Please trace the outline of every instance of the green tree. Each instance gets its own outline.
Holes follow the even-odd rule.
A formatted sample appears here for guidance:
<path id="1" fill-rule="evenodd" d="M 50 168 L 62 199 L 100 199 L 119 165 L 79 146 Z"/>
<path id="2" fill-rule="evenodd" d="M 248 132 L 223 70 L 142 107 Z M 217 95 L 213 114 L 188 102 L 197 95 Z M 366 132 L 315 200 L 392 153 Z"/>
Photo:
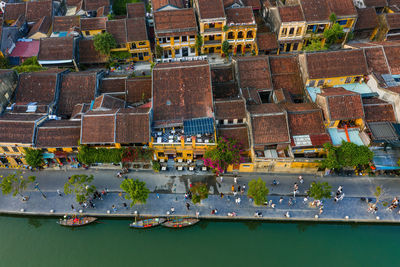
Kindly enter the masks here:
<path id="1" fill-rule="evenodd" d="M 266 183 L 260 178 L 257 179 L 259 180 L 252 179 L 249 183 L 248 196 L 252 198 L 253 198 L 255 204 L 257 205 L 261 205 L 267 201 L 267 196 L 269 192 L 269 190 L 266 186 Z"/>
<path id="2" fill-rule="evenodd" d="M 312 184 L 310 186 L 309 192 L 309 196 L 317 200 L 321 200 L 321 199 L 325 198 L 329 199 L 331 196 L 331 186 L 326 182 L 312 182 Z"/>
<path id="3" fill-rule="evenodd" d="M 337 23 L 334 23 L 329 29 L 325 30 L 323 34 L 326 39 L 327 44 L 329 45 L 333 44 L 344 37 L 345 35 L 344 30 L 343 32 L 343 27 Z"/>
<path id="4" fill-rule="evenodd" d="M 199 34 L 198 33 L 196 40 L 195 47 L 198 53 L 198 55 L 201 55 L 201 48 L 203 44 L 203 39 L 201 35 Z"/>
<path id="5" fill-rule="evenodd" d="M 28 72 L 35 72 L 39 71 L 46 70 L 46 68 L 43 68 L 39 63 L 36 56 L 34 56 L 27 59 L 19 66 L 12 67 L 19 73 Z"/>
<path id="6" fill-rule="evenodd" d="M 142 2 L 141 0 L 114 0 L 112 6 L 113 11 L 115 14 L 116 15 L 126 15 L 127 13 L 126 7 L 127 3 L 131 3 Z"/>
<path id="7" fill-rule="evenodd" d="M 327 50 L 327 46 L 323 44 L 321 40 L 317 38 L 313 38 L 308 45 L 303 47 L 303 50 L 306 51 L 313 52 L 311 51 L 316 51 Z"/>
<path id="8" fill-rule="evenodd" d="M 382 196 L 383 192 L 383 190 L 381 186 L 377 186 L 375 189 L 374 195 L 376 198 L 375 206 L 377 205 L 379 201 L 381 196 Z"/>
<path id="9" fill-rule="evenodd" d="M 192 187 L 190 190 L 192 193 L 192 201 L 194 204 L 199 203 L 202 199 L 206 199 L 208 196 L 208 189 L 206 185 L 202 183 L 198 183 L 193 186 Z"/>
<path id="10" fill-rule="evenodd" d="M 14 198 L 17 194 L 24 198 L 23 193 L 26 189 L 28 185 L 29 184 L 35 182 L 36 178 L 35 176 L 29 176 L 25 178 L 21 175 L 22 176 L 17 176 L 20 174 L 11 174 L 1 179 L 0 188 L 3 194 L 6 195 L 12 193 L 12 194 Z"/>
<path id="11" fill-rule="evenodd" d="M 159 172 L 161 168 L 161 166 L 159 162 L 157 161 L 152 161 L 152 167 L 155 172 Z"/>
<path id="12" fill-rule="evenodd" d="M 43 157 L 43 151 L 40 149 L 24 148 L 25 159 L 28 165 L 34 168 L 36 168 L 41 166 L 44 164 Z"/>
<path id="13" fill-rule="evenodd" d="M 93 175 L 87 176 L 89 175 L 80 174 L 82 175 L 73 175 L 69 178 L 67 183 L 64 186 L 64 192 L 66 195 L 70 194 L 74 194 L 76 198 L 76 201 L 79 203 L 86 201 L 96 190 L 95 186 L 91 184 L 94 178 Z"/>
<path id="14" fill-rule="evenodd" d="M 97 51 L 104 55 L 108 55 L 110 54 L 110 50 L 117 47 L 117 44 L 114 37 L 109 33 L 107 32 L 106 32 L 99 34 L 95 35 L 94 40 L 94 46 Z"/>
<path id="15" fill-rule="evenodd" d="M 225 25 L 224 24 L 223 31 L 225 32 L 229 30 L 229 26 Z"/>
<path id="16" fill-rule="evenodd" d="M 336 23 L 337 19 L 337 18 L 336 14 L 332 12 L 329 17 L 329 19 L 332 23 Z"/>
<path id="17" fill-rule="evenodd" d="M 229 43 L 226 39 L 222 44 L 222 50 L 225 55 L 228 56 L 229 52 Z"/>
<path id="18" fill-rule="evenodd" d="M 0 56 L 0 69 L 6 69 L 10 68 L 10 64 L 8 58 L 4 57 L 5 56 Z"/>
<path id="19" fill-rule="evenodd" d="M 137 203 L 146 203 L 146 201 L 150 192 L 150 190 L 146 187 L 146 183 L 142 181 L 130 179 L 126 179 L 121 183 L 120 187 L 126 192 L 125 198 L 132 201 L 130 205 L 131 207 Z"/>
<path id="20" fill-rule="evenodd" d="M 155 54 L 157 58 L 161 58 L 163 54 L 163 48 L 159 45 L 157 45 L 155 49 Z"/>
<path id="21" fill-rule="evenodd" d="M 211 149 L 207 150 L 204 156 L 204 162 L 205 166 L 212 168 L 215 172 L 223 173 L 230 164 L 236 164 L 240 163 L 241 159 L 240 152 L 242 152 L 241 148 L 241 144 L 236 140 L 230 138 L 220 137 L 217 141 L 217 146 Z"/>
<path id="22" fill-rule="evenodd" d="M 334 169 L 332 168 L 339 169 L 346 167 L 365 166 L 369 164 L 373 158 L 373 152 L 367 147 L 363 145 L 357 145 L 353 143 L 349 142 L 342 141 L 342 145 L 338 147 L 334 146 L 329 143 L 324 144 L 324 149 L 327 153 L 327 157 L 322 161 L 322 167 L 327 168 Z"/>

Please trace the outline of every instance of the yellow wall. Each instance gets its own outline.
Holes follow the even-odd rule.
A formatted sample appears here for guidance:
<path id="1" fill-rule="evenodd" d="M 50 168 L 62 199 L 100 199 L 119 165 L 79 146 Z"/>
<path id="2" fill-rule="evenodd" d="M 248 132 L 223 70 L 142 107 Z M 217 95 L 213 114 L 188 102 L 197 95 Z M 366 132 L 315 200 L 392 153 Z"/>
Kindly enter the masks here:
<path id="1" fill-rule="evenodd" d="M 281 40 L 288 38 L 299 38 L 303 36 L 305 32 L 306 27 L 304 23 L 298 23 L 300 24 L 294 23 L 292 24 L 282 24 L 279 31 L 278 39 Z M 289 34 L 292 27 L 293 29 L 293 34 Z"/>
<path id="2" fill-rule="evenodd" d="M 351 79 L 349 83 L 354 83 L 357 77 L 359 77 L 360 80 L 360 82 L 363 77 L 364 76 L 345 76 L 341 77 L 335 77 L 320 79 L 307 79 L 306 84 L 308 86 L 310 86 L 310 82 L 313 81 L 315 81 L 315 83 L 313 87 L 319 87 L 326 86 L 331 87 L 337 85 L 345 84 L 348 77 L 352 78 Z M 322 85 L 318 85 L 319 80 L 320 81 L 323 80 L 323 84 Z"/>
<path id="3" fill-rule="evenodd" d="M 92 36 L 103 33 L 106 31 L 104 30 L 91 30 L 89 31 L 82 31 L 83 36 L 88 37 L 88 36 Z"/>
<path id="4" fill-rule="evenodd" d="M 175 58 L 175 49 L 185 48 L 185 47 L 189 49 L 191 48 L 195 48 L 195 44 L 197 39 L 197 36 L 195 36 L 195 40 L 189 40 L 189 35 L 188 37 L 188 41 L 186 42 L 181 42 L 181 36 L 178 42 L 173 40 L 175 39 L 172 37 L 170 37 L 170 43 L 165 44 L 167 43 L 160 44 L 158 36 L 156 39 L 156 45 L 158 45 L 162 47 L 164 51 L 167 50 L 171 50 L 171 57 L 174 58 Z M 198 54 L 197 48 L 195 52 L 197 56 Z"/>
<path id="5" fill-rule="evenodd" d="M 257 27 L 252 25 L 253 26 L 230 26 L 229 28 L 225 33 L 225 40 L 227 40 L 232 47 L 229 51 L 229 52 L 234 54 L 234 55 L 238 54 L 251 53 L 253 50 L 257 56 L 258 52 L 258 48 L 256 44 L 256 39 Z M 251 31 L 253 33 L 252 37 L 247 38 L 247 33 Z M 243 38 L 238 38 L 239 31 L 243 33 Z M 233 34 L 232 38 L 228 38 L 229 36 L 229 32 Z M 249 48 L 245 48 L 246 46 L 247 45 L 251 46 Z"/>

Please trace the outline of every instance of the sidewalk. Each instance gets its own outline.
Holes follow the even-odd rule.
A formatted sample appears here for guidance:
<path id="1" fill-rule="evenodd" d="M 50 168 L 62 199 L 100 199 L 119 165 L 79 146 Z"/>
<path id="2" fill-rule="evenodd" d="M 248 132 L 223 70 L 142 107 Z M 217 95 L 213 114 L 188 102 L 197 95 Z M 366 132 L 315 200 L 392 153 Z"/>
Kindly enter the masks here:
<path id="1" fill-rule="evenodd" d="M 141 216 L 160 216 L 167 217 L 166 212 L 173 207 L 176 211 L 169 216 L 195 216 L 197 210 L 200 214 L 199 218 L 207 219 L 276 220 L 298 221 L 355 222 L 364 222 L 375 223 L 379 222 L 394 223 L 400 223 L 400 217 L 398 209 L 392 212 L 385 209 L 382 205 L 378 203 L 379 211 L 375 214 L 368 213 L 366 202 L 357 197 L 346 197 L 336 204 L 333 200 L 324 200 L 324 211 L 320 216 L 318 208 L 311 207 L 303 202 L 303 197 L 296 197 L 294 205 L 288 206 L 289 197 L 285 195 L 283 203 L 279 204 L 279 196 L 269 196 L 267 200 L 272 200 L 276 205 L 275 209 L 266 206 L 256 207 L 245 195 L 241 196 L 241 204 L 235 204 L 233 195 L 225 195 L 222 199 L 217 195 L 211 195 L 200 204 L 196 205 L 184 199 L 184 194 L 159 194 L 159 199 L 155 193 L 150 194 L 146 204 L 141 204 L 128 208 L 123 208 L 123 201 L 129 205 L 129 201 L 121 199 L 116 192 L 111 192 L 102 200 L 95 200 L 96 208 L 82 209 L 83 214 L 100 217 L 106 216 L 115 217 L 134 217 L 135 210 Z M 71 208 L 72 203 L 78 214 L 80 207 L 75 202 L 73 196 L 60 196 L 55 192 L 45 192 L 47 199 L 43 198 L 39 192 L 26 192 L 31 198 L 26 202 L 22 202 L 20 197 L 16 197 L 0 195 L 0 213 L 6 214 L 31 215 L 46 215 L 61 216 L 74 213 Z M 262 212 L 263 218 L 257 218 L 253 216 L 256 211 Z M 232 218 L 226 215 L 234 211 L 238 215 Z M 212 208 L 218 210 L 217 215 L 211 215 Z M 186 210 L 186 202 L 190 203 L 190 210 Z M 112 205 L 117 206 L 117 212 L 112 211 Z M 285 217 L 286 212 L 290 212 L 290 218 Z"/>

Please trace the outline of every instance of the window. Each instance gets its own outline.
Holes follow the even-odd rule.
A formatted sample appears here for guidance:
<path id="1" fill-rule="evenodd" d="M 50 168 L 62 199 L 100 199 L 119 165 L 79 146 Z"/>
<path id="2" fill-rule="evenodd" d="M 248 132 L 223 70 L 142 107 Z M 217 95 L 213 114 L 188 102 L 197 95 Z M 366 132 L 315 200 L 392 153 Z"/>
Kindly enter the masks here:
<path id="1" fill-rule="evenodd" d="M 237 39 L 238 38 L 239 39 L 243 39 L 243 32 L 239 32 L 238 35 Z"/>
<path id="2" fill-rule="evenodd" d="M 209 28 L 215 28 L 215 23 L 209 23 Z"/>
<path id="3" fill-rule="evenodd" d="M 338 23 L 339 25 L 343 26 L 347 24 L 347 20 L 339 20 Z"/>
<path id="4" fill-rule="evenodd" d="M 317 26 L 317 31 L 315 32 L 319 33 L 323 33 L 325 29 L 325 24 L 321 24 Z"/>
<path id="5" fill-rule="evenodd" d="M 140 44 L 138 45 L 142 46 L 146 45 L 146 42 L 143 41 L 138 43 Z"/>
<path id="6" fill-rule="evenodd" d="M 302 27 L 298 27 L 296 33 L 297 36 L 300 36 L 302 32 Z"/>
<path id="7" fill-rule="evenodd" d="M 310 87 L 314 87 L 315 83 L 315 81 L 313 80 L 311 81 L 310 81 L 308 86 Z"/>
<path id="8" fill-rule="evenodd" d="M 131 45 L 131 49 L 136 49 L 137 48 L 136 43 L 132 43 Z"/>
<path id="9" fill-rule="evenodd" d="M 248 32 L 247 33 L 247 37 L 245 38 L 253 38 L 253 33 L 254 32 L 250 31 Z"/>
<path id="10" fill-rule="evenodd" d="M 191 154 L 187 154 L 187 157 L 191 157 L 192 155 Z"/>
<path id="11" fill-rule="evenodd" d="M 182 36 L 182 42 L 187 42 L 187 36 Z"/>
<path id="12" fill-rule="evenodd" d="M 150 55 L 149 54 L 148 52 L 144 52 L 144 56 L 146 57 Z"/>
<path id="13" fill-rule="evenodd" d="M 165 156 L 164 152 L 158 152 L 158 157 L 164 157 Z"/>
<path id="14" fill-rule="evenodd" d="M 294 29 L 292 26 L 289 30 L 289 35 L 293 35 L 294 33 Z"/>
<path id="15" fill-rule="evenodd" d="M 175 49 L 175 55 L 179 55 L 180 54 L 180 50 L 179 49 Z"/>
<path id="16" fill-rule="evenodd" d="M 246 44 L 245 48 L 248 49 L 252 48 L 251 47 L 251 44 Z"/>
<path id="17" fill-rule="evenodd" d="M 317 86 L 323 86 L 324 82 L 324 80 L 319 80 Z"/>
<path id="18" fill-rule="evenodd" d="M 9 147 L 3 147 L 1 148 L 5 151 L 3 152 L 8 152 L 11 151 L 7 148 Z"/>
<path id="19" fill-rule="evenodd" d="M 294 43 L 293 46 L 292 50 L 295 51 L 299 50 L 298 49 L 299 43 Z"/>
<path id="20" fill-rule="evenodd" d="M 195 52 L 195 48 L 193 47 L 190 48 L 190 53 L 194 54 Z"/>
<path id="21" fill-rule="evenodd" d="M 348 83 L 351 83 L 352 77 L 347 77 L 345 81 L 346 85 Z"/>
<path id="22" fill-rule="evenodd" d="M 14 147 L 12 147 L 13 152 L 19 153 L 17 152 L 19 152 L 18 148 Z"/>
<path id="23" fill-rule="evenodd" d="M 234 39 L 234 35 L 233 32 L 229 32 L 228 35 L 228 39 Z"/>
<path id="24" fill-rule="evenodd" d="M 195 40 L 195 36 L 193 35 L 191 35 L 189 36 L 190 40 Z"/>
<path id="25" fill-rule="evenodd" d="M 237 123 L 243 123 L 243 119 L 239 119 L 238 118 Z"/>
<path id="26" fill-rule="evenodd" d="M 285 52 L 290 52 L 291 50 L 291 43 L 287 43 L 286 45 Z"/>
<path id="27" fill-rule="evenodd" d="M 134 58 L 137 57 L 137 53 L 132 53 L 132 57 Z"/>
<path id="28" fill-rule="evenodd" d="M 174 37 L 174 42 L 179 42 L 179 37 Z"/>
<path id="29" fill-rule="evenodd" d="M 89 31 L 85 31 L 86 36 L 87 35 L 90 35 L 90 32 Z"/>
<path id="30" fill-rule="evenodd" d="M 231 118 L 229 121 L 228 119 L 228 124 L 233 124 L 233 120 Z"/>
<path id="31" fill-rule="evenodd" d="M 361 77 L 356 77 L 354 80 L 355 83 L 358 83 L 360 81 Z"/>
<path id="32" fill-rule="evenodd" d="M 287 28 L 282 28 L 281 32 L 281 36 L 284 37 L 287 35 Z"/>
<path id="33" fill-rule="evenodd" d="M 177 152 L 176 157 L 183 157 L 183 154 L 182 153 L 178 153 Z"/>
<path id="34" fill-rule="evenodd" d="M 215 47 L 216 51 L 220 51 L 221 49 L 221 47 L 216 47 L 216 49 Z"/>

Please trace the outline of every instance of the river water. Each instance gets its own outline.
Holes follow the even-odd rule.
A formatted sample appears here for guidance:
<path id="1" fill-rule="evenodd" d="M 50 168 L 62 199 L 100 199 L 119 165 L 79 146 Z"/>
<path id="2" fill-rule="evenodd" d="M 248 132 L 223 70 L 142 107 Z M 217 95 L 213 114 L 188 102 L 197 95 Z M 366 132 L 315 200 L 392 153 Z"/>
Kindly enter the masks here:
<path id="1" fill-rule="evenodd" d="M 182 229 L 169 229 L 161 227 L 143 230 L 129 229 L 128 225 L 130 221 L 125 219 L 102 219 L 97 223 L 85 227 L 72 229 L 59 226 L 56 222 L 56 218 L 30 217 L 16 217 L 0 216 L 0 266 L 10 267 L 29 266 L 170 266 L 302 266 L 310 267 L 315 266 L 353 267 L 358 266 L 400 266 L 400 258 L 398 254 L 398 245 L 400 233 L 400 226 L 394 225 L 338 224 L 246 222 L 203 221 L 193 227 Z"/>

